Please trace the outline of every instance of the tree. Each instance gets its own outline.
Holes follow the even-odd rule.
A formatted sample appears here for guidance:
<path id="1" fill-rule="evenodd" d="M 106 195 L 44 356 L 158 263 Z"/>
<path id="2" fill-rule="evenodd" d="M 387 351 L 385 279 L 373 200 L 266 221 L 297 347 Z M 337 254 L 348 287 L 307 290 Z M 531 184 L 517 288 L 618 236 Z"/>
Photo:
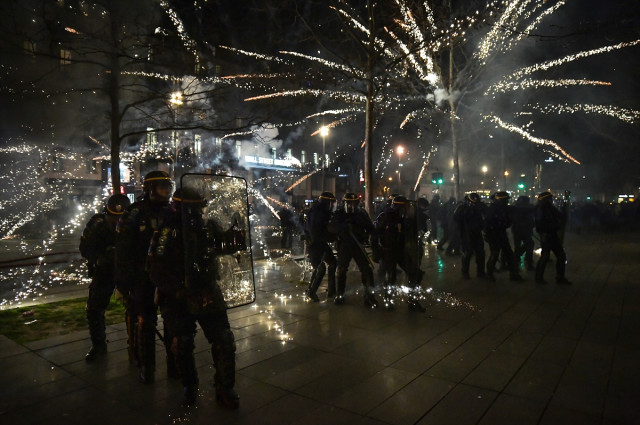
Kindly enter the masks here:
<path id="1" fill-rule="evenodd" d="M 107 136 L 111 160 L 111 185 L 116 191 L 120 186 L 121 149 L 125 143 L 137 143 L 140 137 L 150 131 L 161 133 L 182 129 L 204 129 L 213 131 L 238 127 L 231 107 L 219 112 L 213 107 L 214 101 L 221 101 L 226 84 L 216 78 L 214 66 L 205 67 L 202 59 L 206 56 L 175 21 L 170 5 L 152 0 L 130 2 L 122 0 L 61 0 L 54 2 L 47 0 L 8 0 L 0 5 L 3 22 L 3 43 L 13 55 L 5 58 L 14 72 L 12 99 L 17 106 L 27 98 L 40 116 L 49 116 L 53 101 L 63 105 L 51 119 L 54 123 L 64 122 L 64 114 L 76 119 L 67 119 L 67 127 L 82 127 L 82 132 L 98 140 Z M 172 92 L 182 94 L 179 114 Z M 18 106 L 13 113 L 21 122 L 26 114 Z M 173 158 L 178 149 L 163 153 Z"/>

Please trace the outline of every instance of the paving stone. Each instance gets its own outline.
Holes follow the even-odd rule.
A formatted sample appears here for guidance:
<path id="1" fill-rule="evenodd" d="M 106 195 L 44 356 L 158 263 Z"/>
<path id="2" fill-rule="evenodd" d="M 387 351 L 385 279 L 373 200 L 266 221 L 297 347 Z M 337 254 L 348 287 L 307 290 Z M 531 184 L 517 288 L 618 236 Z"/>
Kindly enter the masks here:
<path id="1" fill-rule="evenodd" d="M 640 424 L 639 408 L 640 350 L 640 296 L 637 234 L 567 235 L 568 277 L 575 282 L 570 286 L 534 284 L 529 273 L 525 282 L 515 285 L 502 273 L 495 282 L 460 279 L 459 258 L 442 256 L 431 248 L 423 264 L 426 274 L 424 286 L 431 288 L 425 300 L 427 314 L 410 314 L 402 303 L 393 311 L 365 309 L 362 303 L 362 289 L 357 272 L 348 273 L 347 303 L 341 307 L 325 301 L 322 285 L 320 304 L 306 301 L 297 282 L 301 270 L 290 260 L 257 261 L 257 303 L 228 311 L 236 339 L 236 389 L 241 397 L 240 409 L 230 413 L 216 404 L 211 348 L 200 329 L 196 336 L 195 358 L 201 383 L 196 407 L 181 407 L 182 383 L 166 378 L 164 346 L 157 340 L 156 383 L 143 386 L 138 379 L 138 369 L 129 363 L 124 323 L 108 326 L 108 354 L 97 362 L 87 363 L 83 357 L 90 345 L 87 330 L 19 346 L 0 335 L 0 423 L 41 424 L 93 423 L 175 424 L 179 423 L 272 424 L 480 424 Z"/>

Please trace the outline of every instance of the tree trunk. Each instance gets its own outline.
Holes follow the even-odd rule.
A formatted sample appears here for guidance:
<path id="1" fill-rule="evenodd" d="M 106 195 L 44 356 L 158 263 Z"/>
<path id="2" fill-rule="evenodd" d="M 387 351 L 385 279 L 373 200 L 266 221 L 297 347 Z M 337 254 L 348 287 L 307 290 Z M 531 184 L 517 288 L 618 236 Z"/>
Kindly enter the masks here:
<path id="1" fill-rule="evenodd" d="M 374 17 L 373 7 L 370 0 L 367 3 L 369 23 L 369 36 L 367 66 L 367 74 L 366 117 L 364 156 L 365 154 L 364 163 L 365 197 L 365 209 L 370 216 L 373 214 L 373 174 L 372 159 L 374 120 L 374 100 L 373 67 L 375 50 Z"/>
<path id="2" fill-rule="evenodd" d="M 454 180 L 454 195 L 456 198 L 456 200 L 460 200 L 460 175 L 458 146 L 458 142 L 455 130 L 455 114 L 453 110 L 450 113 L 450 126 L 452 141 L 453 164 Z M 453 102 L 450 101 L 450 105 L 452 108 L 454 107 Z"/>
<path id="3" fill-rule="evenodd" d="M 453 40 L 450 40 L 449 63 L 449 82 L 448 87 L 450 111 L 450 127 L 452 142 L 452 146 L 454 181 L 454 195 L 456 200 L 460 200 L 460 179 L 459 156 L 459 148 L 455 130 L 455 122 L 456 118 L 455 115 L 456 107 L 452 97 L 453 93 L 453 69 L 454 65 L 453 48 Z M 451 1 L 449 1 L 449 9 L 451 9 Z"/>
<path id="4" fill-rule="evenodd" d="M 114 45 L 113 50 L 110 55 L 110 72 L 108 75 L 108 93 L 110 101 L 110 110 L 111 132 L 110 136 L 111 154 L 111 181 L 113 193 L 120 193 L 120 174 L 119 170 L 120 160 L 120 123 L 121 119 L 120 114 L 119 82 L 120 70 L 119 59 Z M 112 36 L 116 36 L 114 25 L 114 21 L 112 18 Z"/>

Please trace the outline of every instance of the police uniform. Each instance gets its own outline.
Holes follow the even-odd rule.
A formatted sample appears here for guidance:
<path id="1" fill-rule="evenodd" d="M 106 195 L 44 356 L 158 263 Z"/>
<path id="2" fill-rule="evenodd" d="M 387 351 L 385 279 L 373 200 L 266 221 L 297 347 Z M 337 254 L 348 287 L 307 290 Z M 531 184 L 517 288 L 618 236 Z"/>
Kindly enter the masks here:
<path id="1" fill-rule="evenodd" d="M 100 355 L 106 353 L 105 312 L 108 306 L 115 287 L 114 276 L 114 256 L 117 220 L 123 214 L 124 210 L 130 203 L 128 198 L 124 195 L 116 194 L 109 198 L 104 212 L 93 216 L 86 225 L 81 238 L 79 249 L 82 256 L 87 259 L 87 268 L 92 279 L 89 289 L 89 294 L 86 306 L 86 315 L 89 328 L 92 346 L 86 356 L 86 361 L 91 361 Z"/>
<path id="2" fill-rule="evenodd" d="M 567 284 L 572 283 L 565 278 L 566 256 L 559 234 L 565 225 L 563 214 L 552 203 L 553 197 L 550 192 L 544 192 L 538 195 L 538 202 L 535 208 L 535 225 L 541 241 L 541 256 L 536 266 L 535 277 L 537 283 L 545 283 L 544 278 L 544 271 L 552 251 L 556 258 L 556 282 L 560 284 Z"/>
<path id="3" fill-rule="evenodd" d="M 318 202 L 310 209 L 305 227 L 305 232 L 309 242 L 308 250 L 310 262 L 313 268 L 309 286 L 305 293 L 310 299 L 316 302 L 319 302 L 316 292 L 324 277 L 328 268 L 328 286 L 327 295 L 330 299 L 335 296 L 336 290 L 335 276 L 336 272 L 336 259 L 329 244 L 331 237 L 327 231 L 329 222 L 331 218 L 333 206 L 336 200 L 332 193 L 328 192 L 323 192 L 320 196 Z"/>
<path id="4" fill-rule="evenodd" d="M 371 234 L 375 232 L 373 224 L 366 211 L 359 208 L 359 199 L 357 195 L 352 193 L 347 193 L 343 199 L 343 206 L 335 212 L 328 226 L 329 231 L 337 236 L 337 270 L 336 274 L 337 292 L 334 303 L 343 304 L 346 286 L 347 270 L 352 259 L 355 261 L 361 274 L 361 279 L 365 289 L 364 302 L 366 306 L 373 308 L 377 307 L 378 303 L 373 294 L 373 268 L 362 245 L 367 243 Z"/>
<path id="5" fill-rule="evenodd" d="M 385 271 L 385 278 L 384 285 L 385 289 L 384 300 L 385 308 L 389 309 L 393 307 L 391 296 L 391 288 L 396 285 L 396 267 L 399 266 L 407 275 L 411 289 L 408 302 L 409 310 L 424 312 L 425 310 L 418 301 L 418 293 L 423 273 L 420 269 L 416 255 L 407 255 L 405 247 L 414 245 L 405 238 L 409 237 L 417 237 L 417 225 L 415 235 L 410 235 L 408 231 L 411 227 L 406 221 L 408 201 L 404 196 L 397 196 L 393 199 L 391 208 L 377 217 L 374 225 L 376 230 L 376 240 L 374 244 L 380 243 L 382 250 L 382 265 Z"/>
<path id="6" fill-rule="evenodd" d="M 217 282 L 219 278 L 214 257 L 219 254 L 229 254 L 245 247 L 241 245 L 228 243 L 233 238 L 229 238 L 211 221 L 204 222 L 201 211 L 204 203 L 200 195 L 186 188 L 174 197 L 176 207 L 154 235 L 149 252 L 150 277 L 158 289 L 158 301 L 162 314 L 171 317 L 170 322 L 175 324 L 177 340 L 177 359 L 184 390 L 184 403 L 188 405 L 195 403 L 198 385 L 198 376 L 193 353 L 197 322 L 211 346 L 215 375 L 216 399 L 228 409 L 237 409 L 240 397 L 234 392 L 235 378 L 235 339 L 228 320 L 226 303 Z"/>
<path id="7" fill-rule="evenodd" d="M 535 226 L 534 213 L 534 209 L 530 202 L 529 197 L 523 195 L 518 198 L 511 208 L 512 222 L 511 230 L 513 238 L 515 259 L 519 263 L 524 253 L 524 259 L 525 265 L 528 270 L 534 270 L 533 261 L 533 251 L 534 247 L 533 232 Z"/>
<path id="8" fill-rule="evenodd" d="M 511 226 L 511 222 L 508 207 L 508 202 L 509 196 L 507 192 L 501 191 L 494 194 L 494 199 L 488 208 L 485 220 L 485 226 L 484 230 L 485 238 L 489 245 L 490 253 L 486 269 L 488 277 L 493 279 L 496 265 L 502 251 L 509 265 L 510 273 L 510 279 L 514 281 L 519 281 L 523 280 L 519 273 L 518 267 L 514 260 L 513 251 L 511 247 L 507 233 L 507 229 Z"/>
<path id="9" fill-rule="evenodd" d="M 477 273 L 477 277 L 485 277 L 485 255 L 484 242 L 482 234 L 482 230 L 484 226 L 484 217 L 486 206 L 482 201 L 477 193 L 472 193 L 466 199 L 465 203 L 459 205 L 454 213 L 454 218 L 458 224 L 461 242 L 462 256 L 461 263 L 461 270 L 464 278 L 469 279 L 470 265 L 471 257 L 475 255 Z"/>
<path id="10" fill-rule="evenodd" d="M 137 361 L 141 369 L 140 377 L 142 382 L 151 384 L 154 380 L 155 366 L 155 335 L 157 320 L 157 309 L 154 298 L 155 289 L 147 270 L 147 257 L 151 239 L 155 231 L 159 229 L 169 209 L 169 199 L 156 195 L 157 185 L 171 185 L 171 181 L 167 173 L 156 171 L 145 175 L 145 196 L 141 201 L 133 203 L 122 216 L 117 227 L 116 248 L 116 283 L 118 291 L 124 296 L 129 336 L 130 359 Z"/>

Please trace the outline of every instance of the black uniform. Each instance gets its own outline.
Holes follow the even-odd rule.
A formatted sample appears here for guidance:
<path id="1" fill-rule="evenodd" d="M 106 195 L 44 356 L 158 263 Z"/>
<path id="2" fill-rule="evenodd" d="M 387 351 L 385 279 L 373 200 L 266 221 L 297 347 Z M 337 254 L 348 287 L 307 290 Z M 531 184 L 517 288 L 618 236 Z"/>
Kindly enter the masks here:
<path id="1" fill-rule="evenodd" d="M 529 197 L 525 196 L 520 196 L 512 206 L 510 210 L 512 217 L 512 225 L 511 230 L 513 238 L 515 258 L 518 264 L 524 253 L 525 266 L 529 270 L 533 270 L 533 252 L 534 246 L 533 235 L 533 231 L 535 224 L 533 207 L 529 201 Z"/>
<path id="2" fill-rule="evenodd" d="M 477 270 L 477 277 L 485 277 L 485 251 L 482 233 L 484 226 L 484 216 L 486 209 L 486 205 L 481 201 L 479 197 L 473 197 L 466 202 L 458 206 L 454 213 L 454 217 L 458 225 L 461 242 L 462 256 L 462 260 L 461 269 L 463 277 L 470 278 L 469 274 L 471 257 L 475 255 Z"/>
<path id="3" fill-rule="evenodd" d="M 280 218 L 280 223 L 282 235 L 281 240 L 281 249 L 291 249 L 293 242 L 293 235 L 295 227 L 294 215 L 290 208 L 284 207 L 277 213 Z"/>
<path id="4" fill-rule="evenodd" d="M 132 204 L 123 215 L 118 225 L 116 244 L 116 282 L 118 290 L 124 295 L 130 335 L 129 333 L 130 355 L 134 355 L 141 367 L 141 380 L 146 383 L 150 383 L 154 381 L 155 361 L 155 331 L 157 320 L 157 309 L 154 299 L 155 288 L 149 277 L 147 266 L 147 257 L 151 239 L 154 231 L 158 230 L 163 222 L 168 211 L 168 202 L 154 202 L 146 198 L 143 200 Z"/>
<path id="5" fill-rule="evenodd" d="M 565 278 L 566 256 L 559 235 L 564 226 L 564 218 L 562 212 L 555 208 L 552 202 L 553 197 L 549 192 L 545 192 L 537 196 L 539 200 L 535 208 L 535 222 L 536 230 L 540 237 L 542 251 L 541 256 L 536 266 L 536 283 L 544 283 L 544 271 L 552 251 L 556 257 L 556 283 L 571 283 Z"/>
<path id="6" fill-rule="evenodd" d="M 437 194 L 435 194 L 429 204 L 428 213 L 430 218 L 431 226 L 431 231 L 428 240 L 429 244 L 433 241 L 438 241 L 438 218 L 440 214 L 440 210 L 442 207 L 440 196 Z"/>
<path id="7" fill-rule="evenodd" d="M 106 353 L 105 312 L 108 306 L 115 287 L 114 276 L 114 255 L 118 215 L 109 216 L 106 212 L 92 216 L 82 234 L 80 245 L 80 253 L 87 261 L 89 276 L 92 280 L 89 289 L 89 295 L 86 306 L 86 314 L 92 345 L 92 347 L 85 358 L 90 361 L 100 354 Z"/>
<path id="8" fill-rule="evenodd" d="M 507 233 L 507 229 L 511 226 L 508 207 L 508 194 L 505 192 L 498 192 L 494 200 L 488 208 L 485 220 L 485 226 L 484 231 L 486 240 L 489 244 L 490 254 L 487 264 L 487 274 L 491 279 L 495 270 L 496 264 L 502 250 L 510 268 L 510 276 L 511 280 L 518 281 L 522 279 L 519 273 L 518 267 L 514 260 L 513 251 L 511 247 Z"/>
<path id="9" fill-rule="evenodd" d="M 307 234 L 309 257 L 313 270 L 309 286 L 306 292 L 307 296 L 313 300 L 318 301 L 316 292 L 323 279 L 328 267 L 328 297 L 335 297 L 336 287 L 335 277 L 336 271 L 336 260 L 329 242 L 332 237 L 328 232 L 328 225 L 332 214 L 328 205 L 322 202 L 319 202 L 310 209 L 305 229 Z"/>
<path id="10" fill-rule="evenodd" d="M 437 247 L 438 251 L 444 249 L 444 245 L 448 243 L 446 253 L 450 255 L 458 253 L 460 248 L 459 245 L 458 233 L 455 222 L 453 219 L 453 214 L 457 206 L 455 198 L 452 197 L 438 209 L 438 220 L 442 229 L 443 233 Z"/>
<path id="11" fill-rule="evenodd" d="M 430 241 L 431 237 L 430 228 L 432 232 L 433 225 L 430 226 L 431 220 L 428 213 L 429 202 L 424 198 L 419 198 L 416 204 L 417 207 L 416 214 L 419 248 L 419 264 L 421 264 L 425 251 L 425 240 Z"/>
<path id="12" fill-rule="evenodd" d="M 149 251 L 150 275 L 158 290 L 158 302 L 163 315 L 169 318 L 168 322 L 174 324 L 177 337 L 176 351 L 178 364 L 184 388 L 184 402 L 191 405 L 195 402 L 198 385 L 198 376 L 193 352 L 197 321 L 210 345 L 216 374 L 214 378 L 217 400 L 229 409 L 237 409 L 239 399 L 234 390 L 235 380 L 235 339 L 228 320 L 226 304 L 217 282 L 219 278 L 215 260 L 215 255 L 236 252 L 239 246 L 227 243 L 229 239 L 212 221 L 204 223 L 196 205 L 187 208 L 179 206 L 174 209 L 154 235 Z"/>
<path id="13" fill-rule="evenodd" d="M 354 259 L 361 274 L 362 283 L 365 288 L 365 304 L 371 307 L 376 307 L 377 303 L 372 292 L 374 283 L 372 266 L 363 247 L 369 240 L 370 236 L 375 230 L 373 224 L 366 211 L 358 208 L 352 211 L 348 211 L 341 207 L 334 214 L 328 226 L 329 231 L 337 236 L 337 286 L 336 303 L 340 304 L 344 298 L 347 274 L 350 262 Z"/>
<path id="14" fill-rule="evenodd" d="M 407 275 L 409 285 L 412 289 L 409 299 L 409 309 L 413 311 L 425 311 L 419 302 L 417 293 L 419 289 L 423 274 L 419 267 L 418 260 L 415 255 L 410 255 L 406 248 L 415 246 L 418 242 L 412 243 L 405 238 L 410 237 L 417 237 L 417 227 L 405 222 L 406 218 L 408 201 L 403 197 L 395 197 L 393 207 L 386 212 L 380 214 L 375 221 L 376 234 L 382 249 L 382 265 L 385 271 L 385 278 L 384 285 L 385 289 L 384 302 L 387 309 L 392 307 L 390 296 L 392 287 L 396 285 L 396 267 L 399 266 Z M 410 229 L 416 229 L 416 235 L 408 235 Z"/>

